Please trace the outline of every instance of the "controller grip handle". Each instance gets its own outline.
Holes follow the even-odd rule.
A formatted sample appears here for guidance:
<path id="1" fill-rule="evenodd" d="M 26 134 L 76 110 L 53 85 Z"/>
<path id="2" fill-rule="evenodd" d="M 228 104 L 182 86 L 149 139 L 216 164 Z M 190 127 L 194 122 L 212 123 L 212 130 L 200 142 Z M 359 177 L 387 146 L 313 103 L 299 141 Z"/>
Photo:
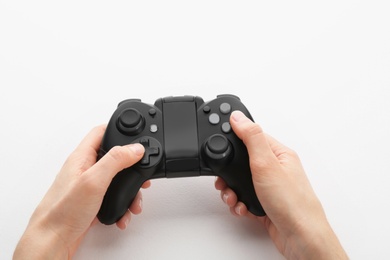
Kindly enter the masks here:
<path id="1" fill-rule="evenodd" d="M 235 162 L 234 158 L 234 149 L 232 144 L 224 135 L 218 134 L 214 134 L 207 139 L 203 145 L 202 149 L 204 158 L 207 164 L 213 172 L 217 173 L 236 194 L 239 201 L 243 202 L 247 207 L 250 212 L 257 216 L 264 216 L 265 213 L 257 197 L 252 180 L 251 170 L 249 165 L 249 158 L 246 153 L 241 152 L 235 154 L 238 160 Z M 245 147 L 241 144 L 241 150 L 243 151 Z M 243 162 L 247 161 L 248 163 L 242 164 L 236 162 Z"/>
<path id="2" fill-rule="evenodd" d="M 136 196 L 142 185 L 146 180 L 142 175 L 138 173 L 127 168 L 118 173 L 113 179 L 103 199 L 102 205 L 97 215 L 98 218 L 101 223 L 108 225 L 114 224 L 116 222 L 124 215 L 130 206 Z"/>
<path id="3" fill-rule="evenodd" d="M 246 206 L 249 212 L 250 212 L 256 216 L 265 216 L 266 214 L 264 210 L 257 197 L 252 180 L 252 178 L 250 174 L 246 176 L 242 176 L 239 181 L 236 177 L 237 172 L 233 174 L 223 174 L 223 176 L 220 176 L 226 183 L 236 194 L 239 201 L 243 202 Z"/>

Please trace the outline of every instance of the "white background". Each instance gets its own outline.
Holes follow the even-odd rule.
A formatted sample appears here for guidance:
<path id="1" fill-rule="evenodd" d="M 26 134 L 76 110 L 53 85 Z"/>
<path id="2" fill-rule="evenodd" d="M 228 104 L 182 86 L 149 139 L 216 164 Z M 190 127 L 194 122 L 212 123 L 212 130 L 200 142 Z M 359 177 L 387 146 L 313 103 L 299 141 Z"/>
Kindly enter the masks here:
<path id="1" fill-rule="evenodd" d="M 6 1 L 0 0 L 0 174 L 0 259 L 9 259 L 31 215 L 68 155 L 91 128 L 108 121 L 118 102 L 128 98 L 141 98 L 144 102 L 153 103 L 157 98 L 174 95 L 199 95 L 207 102 L 223 92 L 239 96 L 257 122 L 270 134 L 299 153 L 311 182 L 325 209 L 330 221 L 351 259 L 389 259 L 390 136 L 390 5 L 388 1 L 331 0 L 327 1 L 202 1 Z M 232 217 L 214 187 L 214 177 L 153 180 L 151 189 L 144 190 L 144 212 L 134 217 L 128 229 L 122 232 L 112 226 L 97 225 L 86 237 L 74 259 L 282 259 L 263 228 L 250 219 Z"/>

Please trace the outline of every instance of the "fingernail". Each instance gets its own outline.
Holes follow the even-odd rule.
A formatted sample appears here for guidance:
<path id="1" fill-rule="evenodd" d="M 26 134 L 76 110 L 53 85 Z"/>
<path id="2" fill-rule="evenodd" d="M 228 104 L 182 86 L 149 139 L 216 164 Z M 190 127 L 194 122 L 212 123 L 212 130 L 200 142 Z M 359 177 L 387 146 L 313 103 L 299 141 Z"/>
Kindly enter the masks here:
<path id="1" fill-rule="evenodd" d="M 240 111 L 233 111 L 233 113 L 231 115 L 232 119 L 237 122 L 238 122 L 245 118 L 245 115 Z"/>
<path id="2" fill-rule="evenodd" d="M 125 229 L 126 229 L 130 221 L 130 218 L 126 218 L 124 223 L 125 225 Z"/>
<path id="3" fill-rule="evenodd" d="M 235 206 L 235 213 L 240 216 L 241 216 L 241 207 L 237 206 L 236 208 Z"/>
<path id="4" fill-rule="evenodd" d="M 228 195 L 226 193 L 224 194 L 223 195 L 223 200 L 227 205 Z"/>
<path id="5" fill-rule="evenodd" d="M 143 206 L 143 199 L 141 198 L 140 197 L 139 206 L 142 212 Z"/>
<path id="6" fill-rule="evenodd" d="M 133 143 L 135 144 L 131 144 L 128 146 L 130 150 L 131 150 L 137 155 L 142 155 L 144 152 L 144 147 L 143 145 L 138 143 Z"/>

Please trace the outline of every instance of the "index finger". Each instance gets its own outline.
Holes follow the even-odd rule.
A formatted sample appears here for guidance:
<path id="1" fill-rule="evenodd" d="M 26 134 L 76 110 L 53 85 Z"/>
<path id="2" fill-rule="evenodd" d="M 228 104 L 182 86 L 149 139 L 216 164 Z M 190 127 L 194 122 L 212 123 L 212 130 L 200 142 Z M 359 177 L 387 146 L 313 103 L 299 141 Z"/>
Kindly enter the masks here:
<path id="1" fill-rule="evenodd" d="M 104 124 L 95 127 L 84 137 L 77 147 L 76 146 L 75 152 L 80 152 L 85 154 L 89 153 L 91 149 L 96 152 L 98 152 L 103 136 L 107 126 L 108 125 Z"/>

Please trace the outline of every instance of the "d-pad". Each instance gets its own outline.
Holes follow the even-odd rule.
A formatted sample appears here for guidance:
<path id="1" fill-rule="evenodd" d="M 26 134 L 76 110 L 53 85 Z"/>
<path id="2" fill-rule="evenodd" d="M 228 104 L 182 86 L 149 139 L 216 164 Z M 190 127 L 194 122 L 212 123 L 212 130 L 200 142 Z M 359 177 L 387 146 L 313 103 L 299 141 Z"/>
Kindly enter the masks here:
<path id="1" fill-rule="evenodd" d="M 145 152 L 143 157 L 140 162 L 143 166 L 150 164 L 150 157 L 153 156 L 158 156 L 160 152 L 159 147 L 157 146 L 152 146 L 151 147 L 149 138 L 143 138 L 138 142 L 141 144 L 145 147 Z"/>

